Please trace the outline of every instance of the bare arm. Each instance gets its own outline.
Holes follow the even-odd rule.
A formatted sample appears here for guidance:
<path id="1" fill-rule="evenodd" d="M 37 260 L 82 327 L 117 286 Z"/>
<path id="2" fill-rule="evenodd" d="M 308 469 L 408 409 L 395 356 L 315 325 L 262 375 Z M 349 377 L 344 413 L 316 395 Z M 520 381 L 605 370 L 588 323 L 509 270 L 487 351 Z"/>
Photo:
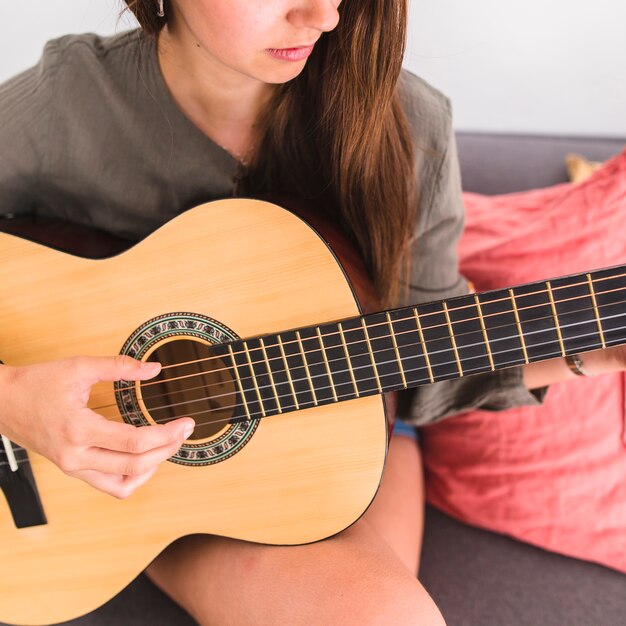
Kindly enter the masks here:
<path id="1" fill-rule="evenodd" d="M 559 357 L 544 361 L 527 364 L 523 369 L 524 381 L 528 389 L 535 389 L 559 382 L 576 379 L 577 377 L 568 367 L 564 358 Z M 597 350 L 580 354 L 584 369 L 587 374 L 592 376 L 619 371 L 626 369 L 626 346 L 617 346 L 603 350 Z"/>

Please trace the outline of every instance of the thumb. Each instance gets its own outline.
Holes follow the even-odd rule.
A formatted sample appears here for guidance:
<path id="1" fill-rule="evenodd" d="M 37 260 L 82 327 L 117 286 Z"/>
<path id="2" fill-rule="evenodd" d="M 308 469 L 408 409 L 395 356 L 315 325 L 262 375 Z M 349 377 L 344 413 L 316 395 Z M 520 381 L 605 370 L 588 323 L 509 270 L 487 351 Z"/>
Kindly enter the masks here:
<path id="1" fill-rule="evenodd" d="M 101 381 L 138 380 L 144 380 L 152 378 L 160 372 L 161 368 L 161 363 L 140 361 L 126 355 L 118 355 L 114 357 L 86 357 L 86 382 L 91 385 Z"/>

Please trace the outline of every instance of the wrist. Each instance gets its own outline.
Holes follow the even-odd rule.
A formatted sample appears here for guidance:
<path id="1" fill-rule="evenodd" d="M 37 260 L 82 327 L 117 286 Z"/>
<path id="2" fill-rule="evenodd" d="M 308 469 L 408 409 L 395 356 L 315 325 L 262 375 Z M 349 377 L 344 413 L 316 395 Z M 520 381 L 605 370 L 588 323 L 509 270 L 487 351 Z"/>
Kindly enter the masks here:
<path id="1" fill-rule="evenodd" d="M 564 356 L 566 364 L 571 372 L 577 376 L 583 376 L 585 377 L 593 375 L 586 368 L 579 354 L 572 354 L 565 357 Z"/>
<path id="2" fill-rule="evenodd" d="M 614 350 L 610 349 L 603 350 L 596 350 L 578 354 L 580 361 L 580 365 L 586 376 L 595 376 L 607 373 L 610 373 L 622 370 L 623 368 Z"/>
<path id="3" fill-rule="evenodd" d="M 523 366 L 524 381 L 528 389 L 534 389 L 544 387 L 554 383 L 581 378 L 568 367 L 565 357 L 556 357 L 543 361 L 534 362 Z M 583 370 L 591 377 L 603 374 L 618 372 L 625 369 L 624 354 L 623 346 L 612 348 L 596 350 L 579 354 Z"/>
<path id="4" fill-rule="evenodd" d="M 2 404 L 0 404 L 0 418 L 2 408 L 6 405 L 16 372 L 18 368 L 7 365 L 0 361 L 0 397 L 2 400 Z"/>

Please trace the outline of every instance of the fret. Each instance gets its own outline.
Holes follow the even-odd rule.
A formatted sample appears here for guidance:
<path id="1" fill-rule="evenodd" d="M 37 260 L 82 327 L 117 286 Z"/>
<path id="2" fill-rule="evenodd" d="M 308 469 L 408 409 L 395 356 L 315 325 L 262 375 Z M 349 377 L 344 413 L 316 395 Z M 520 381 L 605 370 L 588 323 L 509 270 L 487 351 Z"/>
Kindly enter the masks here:
<path id="1" fill-rule="evenodd" d="M 546 285 L 550 302 L 552 313 L 554 320 L 556 330 L 560 348 L 562 356 L 566 356 L 565 346 L 563 342 L 563 338 L 562 333 L 560 326 L 555 303 L 554 298 L 550 281 L 546 281 L 545 285 Z"/>
<path id="2" fill-rule="evenodd" d="M 299 408 L 307 408 L 316 405 L 315 396 L 311 389 L 306 370 L 304 356 L 301 350 L 297 335 L 295 331 L 289 331 L 281 333 L 283 344 L 283 349 L 287 362 L 292 383 L 298 402 Z"/>
<path id="3" fill-rule="evenodd" d="M 334 383 L 329 363 L 324 344 L 321 332 L 320 327 L 316 327 L 317 336 L 319 341 L 321 351 L 330 383 L 333 396 L 336 403 L 338 400 L 337 392 Z"/>
<path id="4" fill-rule="evenodd" d="M 398 365 L 399 371 L 402 379 L 402 383 L 405 389 L 407 388 L 407 383 L 405 374 L 399 352 L 395 334 L 389 312 L 386 313 L 387 322 L 389 330 L 393 345 L 396 358 Z"/>
<path id="5" fill-rule="evenodd" d="M 514 291 L 513 289 L 509 289 L 509 295 L 511 302 L 516 324 L 518 331 L 520 341 L 525 363 L 528 364 L 529 360 L 524 337 L 522 329 Z"/>
<path id="6" fill-rule="evenodd" d="M 434 381 L 434 376 L 433 374 L 429 356 L 424 337 L 421 323 L 419 314 L 416 308 L 413 308 L 413 312 L 415 320 L 419 335 L 426 366 L 430 382 L 433 383 Z"/>
<path id="7" fill-rule="evenodd" d="M 329 367 L 335 391 L 339 400 L 353 398 L 355 397 L 355 390 L 358 390 L 353 381 L 352 376 L 351 367 L 342 342 L 342 336 L 337 323 L 332 323 L 319 327 L 325 354 Z"/>
<path id="8" fill-rule="evenodd" d="M 275 381 L 272 372 L 266 349 L 264 341 L 262 337 L 259 340 L 259 341 L 263 357 L 270 381 L 270 385 L 273 393 L 278 413 L 282 413 L 283 412 L 282 408 L 276 387 Z"/>
<path id="9" fill-rule="evenodd" d="M 262 416 L 265 417 L 266 413 L 256 376 L 253 367 L 252 362 L 246 341 L 243 341 L 243 344 L 242 344 L 250 371 L 252 381 L 254 386 L 258 401 L 259 405 L 261 409 Z"/>
<path id="10" fill-rule="evenodd" d="M 322 350 L 316 327 L 310 327 L 308 328 L 302 328 L 298 331 L 300 336 L 304 360 L 310 373 L 310 377 L 314 390 L 311 397 L 315 405 L 315 398 L 319 405 L 337 401 L 330 372 L 326 365 L 325 359 L 325 355 Z"/>
<path id="11" fill-rule="evenodd" d="M 239 389 L 241 399 L 241 403 L 244 409 L 248 420 L 252 417 L 245 394 L 244 386 L 243 386 L 236 361 L 234 352 L 232 347 L 233 343 L 229 343 L 227 346 L 231 358 L 232 364 L 231 368 L 234 372 L 236 377 L 237 385 Z"/>
<path id="12" fill-rule="evenodd" d="M 389 317 L 394 334 L 397 353 L 403 368 L 406 384 L 411 387 L 429 382 L 426 362 L 419 333 L 416 327 L 415 318 L 411 308 L 391 310 Z"/>
<path id="13" fill-rule="evenodd" d="M 597 324 L 598 332 L 601 340 L 601 344 L 602 348 L 606 348 L 606 344 L 604 336 L 603 331 L 601 320 L 599 313 L 592 277 L 588 272 L 586 275 L 588 287 L 596 320 Z"/>
<path id="14" fill-rule="evenodd" d="M 503 289 L 480 294 L 480 304 L 494 366 L 497 369 L 525 363 L 528 357 L 525 349 L 526 345 L 521 322 L 518 324 L 519 307 L 513 307 L 514 299 L 510 298 L 511 293 Z"/>
<path id="15" fill-rule="evenodd" d="M 365 331 L 362 317 L 348 319 L 341 322 L 341 326 L 343 333 L 350 363 L 353 371 L 359 396 L 377 394 L 382 392 L 369 348 Z"/>
<path id="16" fill-rule="evenodd" d="M 281 412 L 287 412 L 316 405 L 315 397 L 311 389 L 305 365 L 305 358 L 296 335 L 295 331 L 286 331 L 279 334 L 264 336 L 264 342 L 275 389 L 280 402 Z"/>
<path id="17" fill-rule="evenodd" d="M 301 335 L 299 331 L 296 331 L 296 335 L 300 352 L 301 354 L 306 375 L 310 388 L 314 404 L 316 407 L 318 404 L 318 400 L 315 392 L 315 388 L 311 377 L 311 373 L 308 365 L 304 348 Z"/>
<path id="18" fill-rule="evenodd" d="M 372 350 L 370 338 L 367 329 L 364 318 L 361 317 L 361 323 L 369 354 L 371 362 L 375 380 L 377 385 L 378 392 L 382 394 L 383 391 L 381 385 L 380 379 Z"/>
<path id="19" fill-rule="evenodd" d="M 435 380 L 441 380 L 455 378 L 459 376 L 458 365 L 451 338 L 444 307 L 442 301 L 418 306 L 418 309 L 422 324 L 422 331 L 425 343 L 428 347 L 428 351 L 431 369 Z"/>
<path id="20" fill-rule="evenodd" d="M 545 282 L 526 284 L 515 288 L 518 315 L 522 329 L 528 357 L 530 361 L 534 361 L 562 355 L 562 347 L 559 338 L 560 329 L 555 326 L 555 320 L 549 292 Z"/>
<path id="21" fill-rule="evenodd" d="M 275 413 L 275 403 L 269 383 L 269 378 L 263 364 L 258 338 L 252 338 L 246 341 L 241 340 L 230 344 L 233 352 L 233 358 L 239 380 L 242 387 L 247 407 L 252 418 L 264 417 L 269 413 Z M 265 409 L 269 407 L 271 411 Z"/>
<path id="22" fill-rule="evenodd" d="M 453 351 L 456 361 L 460 377 L 464 376 L 463 370 L 459 356 L 458 350 L 451 322 L 447 304 L 444 300 L 443 305 L 443 309 L 445 316 L 451 343 Z"/>
<path id="23" fill-rule="evenodd" d="M 490 368 L 494 372 L 495 368 L 493 357 L 490 346 L 483 315 L 481 306 L 478 294 L 474 294 L 475 305 L 478 315 L 479 321 L 481 328 L 489 362 Z"/>
<path id="24" fill-rule="evenodd" d="M 559 326 L 561 355 L 573 353 L 599 347 L 602 343 L 599 334 L 592 299 L 588 289 L 588 284 L 585 277 L 581 275 L 576 275 L 550 281 L 550 288 L 554 305 L 554 310 L 558 316 Z"/>
<path id="25" fill-rule="evenodd" d="M 485 342 L 486 331 L 483 331 L 484 317 L 481 325 L 480 302 L 475 295 L 470 294 L 453 298 L 446 302 L 445 310 L 447 323 L 449 319 L 448 331 L 452 328 L 454 337 L 453 352 L 454 356 L 458 356 L 464 375 L 473 374 L 492 370 L 492 362 L 489 357 L 490 353 L 489 344 Z"/>
<path id="26" fill-rule="evenodd" d="M 359 398 L 359 389 L 358 389 L 348 350 L 346 343 L 345 337 L 341 322 L 338 323 L 338 328 L 345 357 L 352 383 L 355 395 Z"/>
<path id="27" fill-rule="evenodd" d="M 621 267 L 591 272 L 599 317 L 601 322 L 604 340 L 606 346 L 616 345 L 624 342 L 626 334 L 626 275 L 624 275 L 626 268 Z"/>
<path id="28" fill-rule="evenodd" d="M 386 391 L 405 389 L 402 375 L 400 370 L 400 366 L 389 331 L 386 314 L 382 312 L 366 315 L 365 321 L 378 373 L 379 372 L 382 388 Z"/>
<path id="29" fill-rule="evenodd" d="M 261 342 L 259 339 L 259 366 L 263 363 L 267 372 L 266 406 L 274 408 L 270 413 L 286 412 L 296 410 L 297 408 L 283 357 L 277 334 L 263 336 L 262 341 L 263 348 L 261 350 Z"/>
<path id="30" fill-rule="evenodd" d="M 283 342 L 280 335 L 276 335 L 281 354 L 289 384 L 294 401 L 296 410 L 300 408 L 294 385 L 284 349 Z"/>

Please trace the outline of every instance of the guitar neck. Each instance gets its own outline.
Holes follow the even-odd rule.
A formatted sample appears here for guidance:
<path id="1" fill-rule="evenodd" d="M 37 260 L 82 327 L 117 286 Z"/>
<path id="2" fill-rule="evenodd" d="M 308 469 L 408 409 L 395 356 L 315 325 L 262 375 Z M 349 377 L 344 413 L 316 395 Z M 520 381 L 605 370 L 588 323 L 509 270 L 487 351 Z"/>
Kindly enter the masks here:
<path id="1" fill-rule="evenodd" d="M 615 345 L 626 342 L 626 266 L 611 268 L 436 302 L 354 317 L 335 322 L 230 343 L 222 351 L 223 358 L 230 363 L 245 403 L 243 417 L 259 417 L 471 375 Z"/>

